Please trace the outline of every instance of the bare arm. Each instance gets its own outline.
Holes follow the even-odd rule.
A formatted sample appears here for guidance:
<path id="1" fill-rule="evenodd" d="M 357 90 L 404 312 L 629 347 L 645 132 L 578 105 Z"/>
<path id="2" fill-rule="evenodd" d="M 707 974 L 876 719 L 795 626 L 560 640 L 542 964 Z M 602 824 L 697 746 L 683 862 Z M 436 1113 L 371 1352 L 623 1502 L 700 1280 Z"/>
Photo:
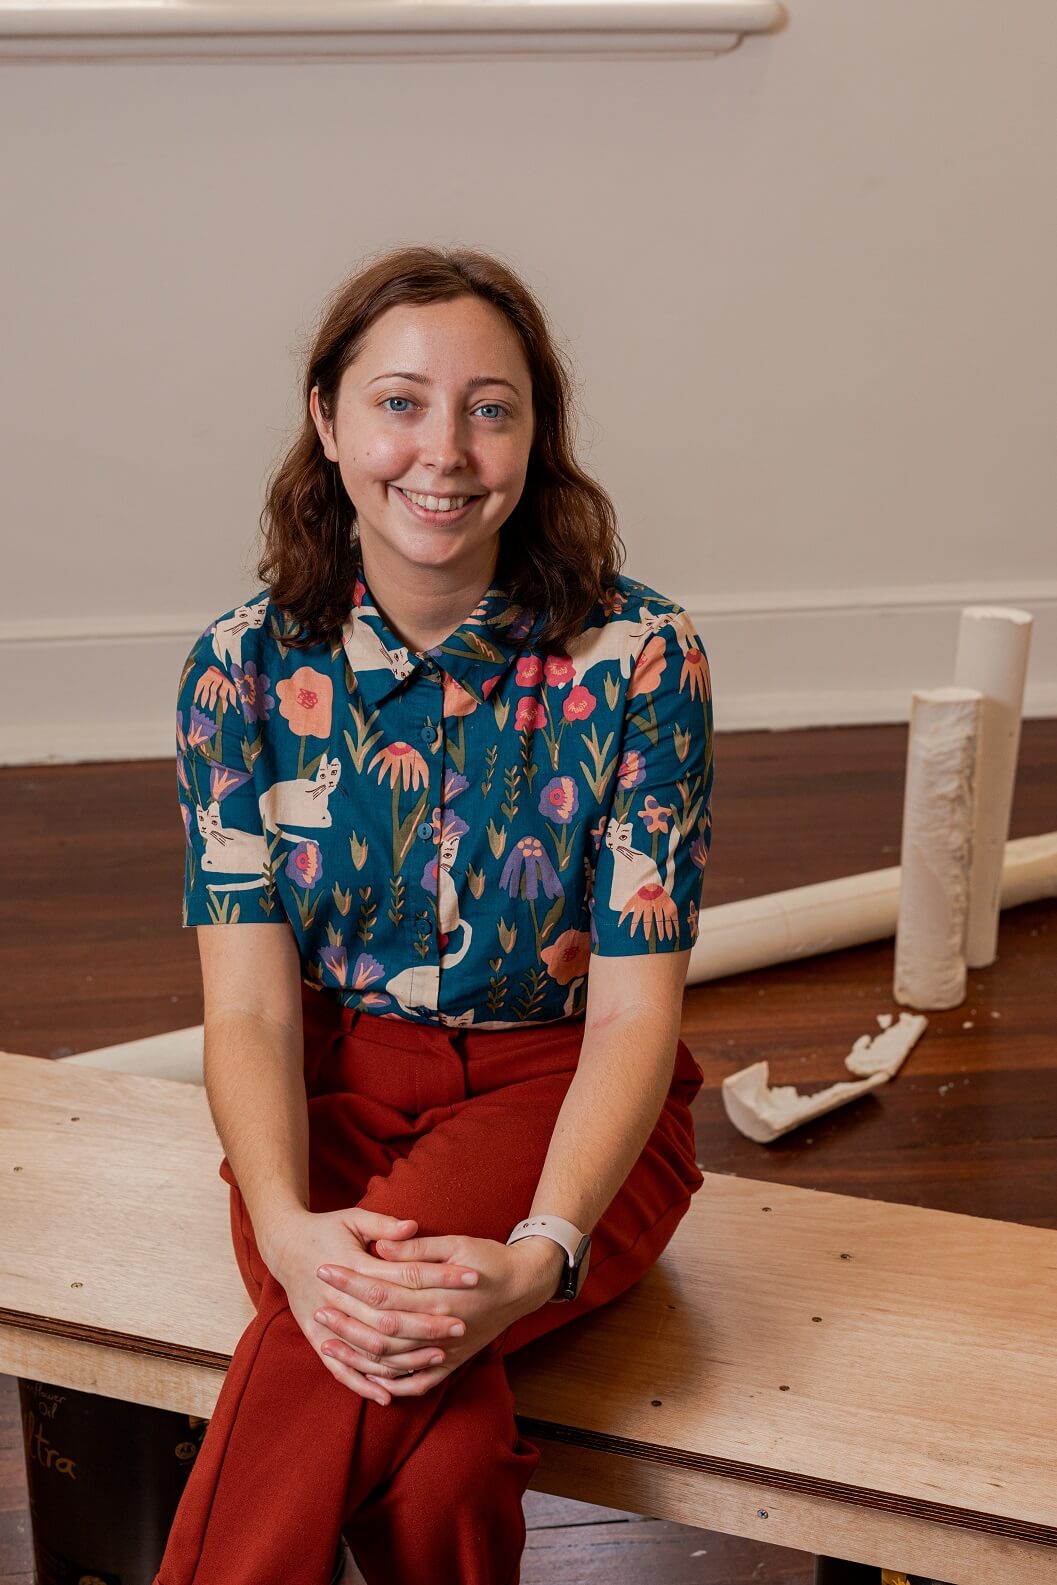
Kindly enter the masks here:
<path id="1" fill-rule="evenodd" d="M 263 1260 L 271 1270 L 275 1245 L 283 1218 L 309 1209 L 307 1098 L 305 1093 L 299 957 L 292 929 L 271 924 L 237 924 L 197 928 L 205 1004 L 204 1078 L 215 1127 L 248 1209 Z"/>
<path id="2" fill-rule="evenodd" d="M 671 1084 L 681 1024 L 682 998 L 690 951 L 624 957 L 591 957 L 585 1031 L 577 1068 L 559 1111 L 529 1215 L 554 1213 L 590 1233 L 625 1182 L 655 1126 Z M 522 1241 L 550 1251 L 548 1258 L 556 1284 L 564 1260 L 560 1248 L 543 1238 Z"/>

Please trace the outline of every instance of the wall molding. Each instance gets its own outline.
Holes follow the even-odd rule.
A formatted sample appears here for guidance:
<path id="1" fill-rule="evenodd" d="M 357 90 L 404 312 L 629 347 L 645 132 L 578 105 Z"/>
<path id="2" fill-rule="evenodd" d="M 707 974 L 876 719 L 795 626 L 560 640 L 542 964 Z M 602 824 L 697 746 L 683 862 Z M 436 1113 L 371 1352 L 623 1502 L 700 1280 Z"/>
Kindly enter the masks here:
<path id="1" fill-rule="evenodd" d="M 912 690 L 951 682 L 959 614 L 966 605 L 1008 605 L 1027 610 L 1034 616 L 1024 715 L 1029 718 L 1057 717 L 1057 580 L 1008 580 L 999 582 L 678 596 L 689 612 L 710 656 L 716 731 L 729 731 L 908 722 Z M 7 677 L 32 677 L 33 687 L 6 690 L 6 718 L 0 727 L 0 765 L 170 759 L 174 752 L 172 713 L 180 666 L 194 641 L 217 612 L 141 613 L 127 617 L 90 615 L 0 621 L 0 662 Z"/>
<path id="2" fill-rule="evenodd" d="M 25 62 L 202 61 L 276 60 L 324 62 L 358 60 L 420 61 L 554 57 L 703 58 L 729 53 L 749 34 L 774 31 L 787 17 L 777 0 L 416 0 L 270 0 L 267 4 L 240 0 L 89 0 L 41 5 L 39 0 L 0 0 L 0 60 Z"/>

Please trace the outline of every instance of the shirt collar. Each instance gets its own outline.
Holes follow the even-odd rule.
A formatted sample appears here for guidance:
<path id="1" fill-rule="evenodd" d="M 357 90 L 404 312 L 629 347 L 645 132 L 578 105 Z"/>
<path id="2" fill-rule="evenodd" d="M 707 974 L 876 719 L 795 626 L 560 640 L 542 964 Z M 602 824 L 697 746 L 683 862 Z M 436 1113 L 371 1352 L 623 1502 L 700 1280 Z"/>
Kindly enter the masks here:
<path id="1" fill-rule="evenodd" d="M 548 613 L 514 603 L 504 587 L 498 583 L 488 589 L 475 609 L 439 644 L 425 653 L 480 703 L 485 701 L 516 656 L 531 646 L 532 638 L 542 630 Z M 374 707 L 409 678 L 429 671 L 424 658 L 411 653 L 395 636 L 377 608 L 365 580 L 362 563 L 357 567 L 350 610 L 342 629 L 342 645 L 359 690 L 369 707 Z"/>

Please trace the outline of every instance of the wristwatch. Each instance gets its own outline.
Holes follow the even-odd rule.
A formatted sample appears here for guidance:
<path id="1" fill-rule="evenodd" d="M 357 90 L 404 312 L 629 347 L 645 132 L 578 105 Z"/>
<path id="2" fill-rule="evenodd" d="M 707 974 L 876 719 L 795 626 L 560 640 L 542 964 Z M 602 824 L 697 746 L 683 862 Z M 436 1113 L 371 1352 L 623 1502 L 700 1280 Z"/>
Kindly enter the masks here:
<path id="1" fill-rule="evenodd" d="M 579 1295 L 588 1271 L 591 1243 L 590 1235 L 583 1233 L 569 1221 L 552 1214 L 531 1216 L 517 1224 L 505 1242 L 510 1245 L 528 1236 L 546 1236 L 558 1243 L 565 1253 L 565 1261 L 556 1292 L 548 1303 L 574 1301 Z"/>

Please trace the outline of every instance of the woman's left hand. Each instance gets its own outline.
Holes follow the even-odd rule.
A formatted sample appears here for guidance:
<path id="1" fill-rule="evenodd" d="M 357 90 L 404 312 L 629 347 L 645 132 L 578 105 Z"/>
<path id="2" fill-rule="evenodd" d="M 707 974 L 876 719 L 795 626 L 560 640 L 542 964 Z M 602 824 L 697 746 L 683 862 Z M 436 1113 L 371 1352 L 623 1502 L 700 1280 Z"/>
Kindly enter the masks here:
<path id="1" fill-rule="evenodd" d="M 466 1330 L 461 1338 L 437 1342 L 448 1356 L 443 1364 L 418 1368 L 410 1375 L 383 1372 L 352 1345 L 344 1341 L 332 1349 L 339 1358 L 372 1380 L 380 1381 L 391 1394 L 402 1396 L 422 1396 L 522 1316 L 532 1312 L 554 1295 L 564 1262 L 562 1249 L 551 1240 L 541 1237 L 521 1239 L 514 1246 L 461 1234 L 374 1241 L 374 1254 L 393 1263 L 393 1287 L 408 1287 L 399 1266 L 406 1261 L 451 1262 L 473 1268 L 479 1273 L 477 1286 L 460 1289 L 447 1288 L 443 1294 L 445 1309 L 464 1323 Z M 329 1285 L 362 1300 L 365 1286 L 377 1290 L 377 1283 L 337 1265 Z M 327 1323 L 340 1339 L 342 1335 L 338 1314 Z"/>

